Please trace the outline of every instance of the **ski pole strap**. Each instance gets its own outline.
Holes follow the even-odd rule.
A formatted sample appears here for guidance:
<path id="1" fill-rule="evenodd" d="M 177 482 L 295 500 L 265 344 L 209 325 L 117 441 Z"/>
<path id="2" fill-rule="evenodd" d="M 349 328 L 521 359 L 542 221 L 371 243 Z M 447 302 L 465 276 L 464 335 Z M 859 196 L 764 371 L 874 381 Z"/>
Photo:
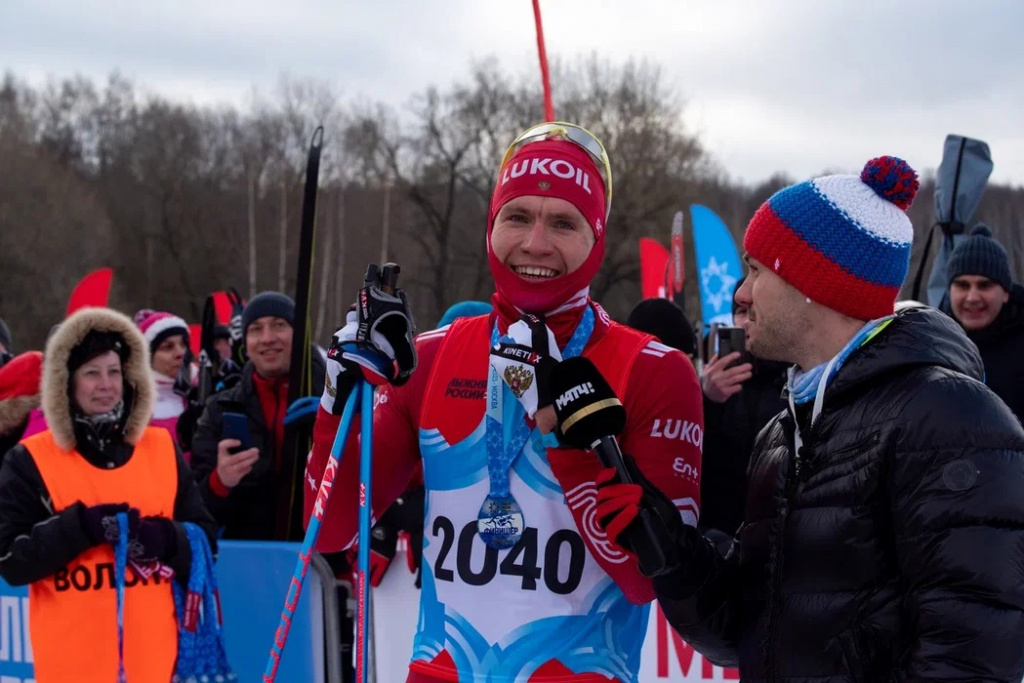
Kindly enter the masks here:
<path id="1" fill-rule="evenodd" d="M 124 665 L 124 609 L 127 563 L 129 533 L 128 514 L 123 512 L 116 515 L 119 532 L 117 542 L 114 547 L 115 559 L 115 578 L 116 600 L 118 660 L 118 668 L 117 683 L 126 683 L 126 675 Z"/>

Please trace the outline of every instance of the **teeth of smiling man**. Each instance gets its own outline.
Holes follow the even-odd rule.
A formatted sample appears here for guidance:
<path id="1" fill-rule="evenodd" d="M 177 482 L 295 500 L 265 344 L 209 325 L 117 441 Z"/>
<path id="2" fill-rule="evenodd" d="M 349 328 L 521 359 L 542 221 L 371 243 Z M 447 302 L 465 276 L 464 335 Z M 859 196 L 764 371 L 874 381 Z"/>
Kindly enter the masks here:
<path id="1" fill-rule="evenodd" d="M 515 272 L 520 275 L 534 277 L 551 278 L 557 275 L 556 271 L 547 268 L 529 267 L 516 267 Z"/>

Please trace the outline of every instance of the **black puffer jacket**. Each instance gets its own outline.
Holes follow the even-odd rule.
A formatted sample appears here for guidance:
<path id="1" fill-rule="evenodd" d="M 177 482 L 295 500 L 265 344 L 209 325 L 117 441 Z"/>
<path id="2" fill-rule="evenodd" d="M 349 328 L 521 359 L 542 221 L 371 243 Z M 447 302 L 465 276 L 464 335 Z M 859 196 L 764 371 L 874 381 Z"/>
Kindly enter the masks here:
<path id="1" fill-rule="evenodd" d="M 703 401 L 705 424 L 701 473 L 701 511 L 698 529 L 717 529 L 731 537 L 742 522 L 745 508 L 746 475 L 756 435 L 787 405 L 780 395 L 785 384 L 787 364 L 755 360 L 751 379 L 744 383 L 741 391 L 723 403 L 714 402 L 705 396 Z"/>
<path id="2" fill-rule="evenodd" d="M 658 580 L 659 600 L 670 622 L 695 648 L 716 663 L 740 667 L 744 681 L 855 682 L 966 681 L 1022 681 L 1024 665 L 1024 431 L 1009 410 L 981 382 L 981 359 L 953 320 L 931 309 L 906 311 L 846 361 L 825 393 L 822 414 L 813 429 L 802 428 L 806 446 L 797 458 L 793 453 L 794 417 L 784 412 L 759 436 L 750 468 L 746 519 L 732 551 L 695 595 L 673 600 L 673 584 Z"/>
<path id="3" fill-rule="evenodd" d="M 967 336 L 977 345 L 983 361 L 986 375 L 986 384 L 1006 403 L 1019 419 L 1024 420 L 1024 287 L 1013 285 L 1010 298 L 991 325 L 981 330 L 967 332 Z"/>

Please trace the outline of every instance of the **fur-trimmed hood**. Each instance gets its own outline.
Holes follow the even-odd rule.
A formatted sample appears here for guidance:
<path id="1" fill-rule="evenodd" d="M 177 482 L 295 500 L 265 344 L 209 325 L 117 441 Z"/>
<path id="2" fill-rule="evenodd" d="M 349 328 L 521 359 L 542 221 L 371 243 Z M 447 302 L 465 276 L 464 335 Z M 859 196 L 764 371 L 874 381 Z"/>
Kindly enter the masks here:
<path id="1" fill-rule="evenodd" d="M 70 398 L 68 394 L 69 380 L 68 362 L 72 350 L 93 330 L 118 333 L 124 338 L 129 350 L 129 355 L 123 366 L 124 379 L 132 388 L 134 395 L 125 424 L 125 441 L 133 445 L 143 433 L 152 416 L 155 391 L 151 374 L 149 349 L 143 335 L 128 317 L 112 309 L 91 307 L 80 309 L 65 320 L 50 337 L 46 347 L 42 384 L 42 406 L 50 429 L 58 446 L 68 451 L 77 446 L 71 414 Z"/>

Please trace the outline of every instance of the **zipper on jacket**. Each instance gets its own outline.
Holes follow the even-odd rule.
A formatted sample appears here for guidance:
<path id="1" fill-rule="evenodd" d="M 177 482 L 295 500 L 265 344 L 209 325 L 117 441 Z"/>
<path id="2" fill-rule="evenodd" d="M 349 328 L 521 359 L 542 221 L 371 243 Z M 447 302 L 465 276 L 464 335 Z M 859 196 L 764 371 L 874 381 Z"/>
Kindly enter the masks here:
<path id="1" fill-rule="evenodd" d="M 800 464 L 800 456 L 791 450 L 793 454 L 787 470 L 782 503 L 778 523 L 778 530 L 775 553 L 775 565 L 772 569 L 772 579 L 766 629 L 768 639 L 767 656 L 767 682 L 776 681 L 775 672 L 775 652 L 776 646 L 775 623 L 777 615 L 777 606 L 780 601 L 783 563 L 784 539 L 791 498 L 795 491 L 799 480 L 797 474 Z"/>
<path id="2" fill-rule="evenodd" d="M 873 433 L 850 446 L 841 449 L 832 454 L 830 463 L 834 464 L 845 460 L 852 456 L 860 454 L 866 448 L 876 445 L 880 440 L 880 432 L 873 432 Z"/>
<path id="3" fill-rule="evenodd" d="M 818 470 L 822 457 L 827 455 L 827 464 L 832 467 L 848 461 L 864 453 L 868 449 L 878 444 L 880 440 L 880 432 L 875 432 L 853 444 L 830 454 L 824 454 L 805 445 L 804 448 L 809 452 L 798 458 L 798 476 L 800 481 L 807 482 Z"/>

